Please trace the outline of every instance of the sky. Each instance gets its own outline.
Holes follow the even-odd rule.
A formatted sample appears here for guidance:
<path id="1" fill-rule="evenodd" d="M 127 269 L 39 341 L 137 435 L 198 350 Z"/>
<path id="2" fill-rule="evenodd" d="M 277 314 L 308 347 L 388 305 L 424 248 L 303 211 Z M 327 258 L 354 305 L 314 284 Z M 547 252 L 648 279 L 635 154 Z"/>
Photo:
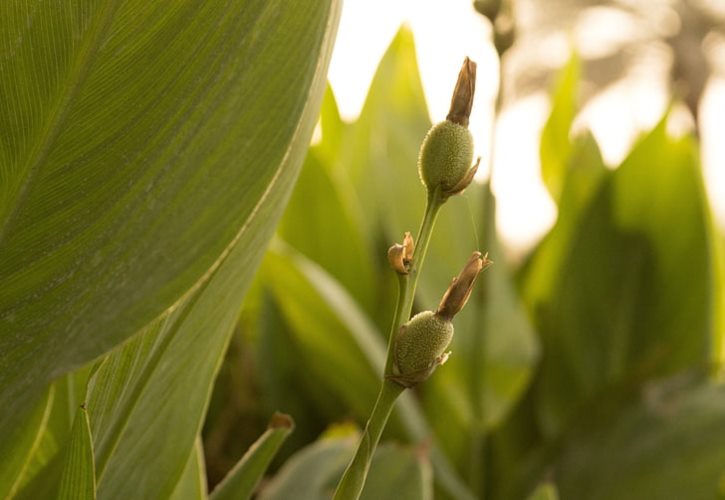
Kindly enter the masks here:
<path id="1" fill-rule="evenodd" d="M 377 65 L 388 45 L 402 24 L 406 24 L 413 30 L 421 76 L 431 118 L 434 123 L 445 119 L 452 90 L 462 61 L 466 55 L 478 63 L 476 95 L 470 126 L 476 145 L 476 156 L 490 158 L 493 103 L 497 92 L 497 78 L 484 76 L 498 74 L 498 61 L 490 41 L 490 24 L 473 10 L 471 0 L 345 0 L 329 76 L 343 119 L 354 120 L 359 114 Z M 516 253 L 526 251 L 549 229 L 556 219 L 556 208 L 541 182 L 538 157 L 540 133 L 550 108 L 548 92 L 544 89 L 516 101 L 504 108 L 496 127 L 492 186 L 498 201 L 498 229 L 504 243 Z M 575 128 L 589 128 L 598 141 L 607 164 L 616 165 L 624 158 L 638 134 L 652 127 L 661 118 L 669 99 L 663 79 L 653 78 L 653 73 L 664 70 L 654 57 L 653 62 L 623 81 L 611 86 L 587 103 L 575 123 Z M 725 79 L 711 81 L 705 93 L 701 114 L 704 171 L 717 220 L 725 229 L 725 142 L 716 133 L 725 129 Z M 587 17 L 583 16 L 574 35 L 579 50 L 585 53 L 616 46 L 616 36 L 631 28 L 613 14 L 600 10 Z M 553 67 L 564 65 L 569 53 L 569 41 L 565 34 L 542 41 L 541 49 Z M 692 121 L 688 113 L 676 108 L 670 124 L 673 133 L 684 133 L 690 129 Z M 482 168 L 478 174 L 482 179 L 489 175 L 488 168 Z"/>

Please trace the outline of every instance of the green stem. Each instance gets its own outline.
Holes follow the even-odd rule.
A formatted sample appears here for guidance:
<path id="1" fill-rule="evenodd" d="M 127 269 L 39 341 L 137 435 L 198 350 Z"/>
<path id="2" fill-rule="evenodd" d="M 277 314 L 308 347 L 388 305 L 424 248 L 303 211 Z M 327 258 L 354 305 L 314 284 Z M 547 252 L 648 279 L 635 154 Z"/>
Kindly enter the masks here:
<path id="1" fill-rule="evenodd" d="M 427 201 L 424 214 L 415 244 L 415 249 L 408 275 L 399 275 L 399 289 L 398 300 L 389 338 L 385 371 L 386 376 L 392 374 L 394 340 L 400 328 L 410 317 L 412 311 L 418 279 L 427 252 L 436 218 L 444 201 L 438 194 L 438 191 L 428 193 Z"/>
<path id="2" fill-rule="evenodd" d="M 411 314 L 419 274 L 426 255 L 435 222 L 440 208 L 445 200 L 439 196 L 438 191 L 428 193 L 427 203 L 418 236 L 410 269 L 408 275 L 399 275 L 399 288 L 396 308 L 389 337 L 386 362 L 381 389 L 354 456 L 345 471 L 338 485 L 334 496 L 334 500 L 357 500 L 361 493 L 368 473 L 373 455 L 396 400 L 405 388 L 386 377 L 393 373 L 393 354 L 396 335 L 402 325 L 407 321 Z"/>
<path id="3" fill-rule="evenodd" d="M 402 393 L 404 387 L 392 381 L 384 380 L 379 395 L 364 431 L 355 454 L 337 487 L 334 498 L 336 500 L 347 500 L 358 499 L 362 491 L 374 452 L 397 397 Z"/>

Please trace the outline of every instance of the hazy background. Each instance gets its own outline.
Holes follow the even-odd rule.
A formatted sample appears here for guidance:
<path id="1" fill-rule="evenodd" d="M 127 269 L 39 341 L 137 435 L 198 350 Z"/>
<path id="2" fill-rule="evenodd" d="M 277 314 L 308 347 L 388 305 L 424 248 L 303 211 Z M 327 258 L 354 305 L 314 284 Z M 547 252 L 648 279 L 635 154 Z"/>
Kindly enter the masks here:
<path id="1" fill-rule="evenodd" d="M 585 63 L 583 70 L 583 109 L 575 127 L 591 129 L 600 145 L 605 159 L 612 168 L 620 163 L 639 133 L 652 127 L 660 118 L 674 95 L 679 96 L 670 121 L 672 133 L 699 132 L 702 146 L 703 165 L 712 205 L 721 228 L 725 228 L 725 1 L 623 0 L 618 1 L 522 0 L 515 2 L 516 46 L 504 56 L 505 83 L 504 106 L 496 128 L 493 187 L 499 201 L 499 226 L 504 242 L 517 254 L 532 245 L 555 221 L 556 209 L 539 178 L 539 135 L 550 108 L 548 96 L 556 73 L 575 48 Z M 402 22 L 408 24 L 415 35 L 419 64 L 432 121 L 444 120 L 459 66 L 466 55 L 478 62 L 477 94 L 470 126 L 484 166 L 490 156 L 493 107 L 498 85 L 498 60 L 491 41 L 491 24 L 474 10 L 470 0 L 346 0 L 329 75 L 343 118 L 354 119 L 359 113 L 378 62 Z M 478 172 L 482 179 L 489 175 L 487 165 Z M 695 130 L 695 113 L 699 127 Z"/>

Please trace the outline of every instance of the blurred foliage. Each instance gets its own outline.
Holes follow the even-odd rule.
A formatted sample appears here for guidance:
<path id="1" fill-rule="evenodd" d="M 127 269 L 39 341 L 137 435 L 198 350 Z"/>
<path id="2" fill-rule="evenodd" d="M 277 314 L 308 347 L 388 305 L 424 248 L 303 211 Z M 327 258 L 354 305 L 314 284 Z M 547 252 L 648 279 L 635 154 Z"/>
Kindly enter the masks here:
<path id="1" fill-rule="evenodd" d="M 716 498 L 725 466 L 717 439 L 700 446 L 725 418 L 723 391 L 717 382 L 723 333 L 722 260 L 701 177 L 697 142 L 691 137 L 671 137 L 667 131 L 668 115 L 636 144 L 627 158 L 615 169 L 606 168 L 594 137 L 585 131 L 572 137 L 571 128 L 581 104 L 581 80 L 587 69 L 575 56 L 562 72 L 553 94 L 554 105 L 542 135 L 542 175 L 560 211 L 556 224 L 516 270 L 510 268 L 495 229 L 495 199 L 487 184 L 476 184 L 442 208 L 416 302 L 418 309 L 430 308 L 468 253 L 479 246 L 497 263 L 482 276 L 475 295 L 458 321 L 450 361 L 415 392 L 437 450 L 446 458 L 432 464 L 437 498 L 586 498 L 595 478 L 604 498 L 683 498 L 685 487 L 692 498 Z M 394 289 L 384 250 L 420 220 L 424 195 L 415 167 L 417 150 L 429 123 L 409 31 L 401 30 L 383 58 L 358 121 L 342 122 L 329 88 L 321 112 L 322 140 L 311 147 L 299 181 L 258 278 L 259 295 L 242 313 L 248 327 L 240 335 L 256 352 L 256 374 L 261 408 L 297 413 L 308 423 L 296 431 L 298 442 L 316 441 L 322 425 L 352 419 L 362 426 L 372 405 L 381 369 L 380 353 L 394 304 Z M 306 481 L 331 487 L 353 449 L 348 442 L 348 452 L 327 450 L 330 456 L 305 473 Z M 398 412 L 382 440 L 418 441 Z M 292 480 L 288 465 L 262 492 L 262 499 Z M 469 489 L 454 493 L 440 478 L 452 474 Z M 282 451 L 296 467 L 312 451 Z M 653 472 L 682 462 L 693 465 L 662 477 Z M 367 491 L 378 491 L 380 479 L 373 477 Z M 334 465 L 322 465 L 336 453 L 342 456 Z M 214 429 L 213 412 L 206 426 Z"/>
<path id="2" fill-rule="evenodd" d="M 718 0 L 518 0 L 516 21 L 520 35 L 514 48 L 507 56 L 506 69 L 507 95 L 515 98 L 540 89 L 551 79 L 560 62 L 550 54 L 560 52 L 561 45 L 570 42 L 584 48 L 581 55 L 586 83 L 584 98 L 591 97 L 622 80 L 638 73 L 666 86 L 684 102 L 694 117 L 698 117 L 699 103 L 708 80 L 713 75 L 725 76 L 725 64 L 717 55 L 725 33 L 725 4 Z"/>

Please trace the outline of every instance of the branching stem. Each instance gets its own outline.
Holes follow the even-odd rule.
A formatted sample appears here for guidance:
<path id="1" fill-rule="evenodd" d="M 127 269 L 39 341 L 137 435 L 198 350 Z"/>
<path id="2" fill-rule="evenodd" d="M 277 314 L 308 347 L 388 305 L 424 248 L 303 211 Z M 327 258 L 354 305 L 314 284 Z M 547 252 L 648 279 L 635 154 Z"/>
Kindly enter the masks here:
<path id="1" fill-rule="evenodd" d="M 389 337 L 386 362 L 383 380 L 377 400 L 361 437 L 358 447 L 341 480 L 337 487 L 334 500 L 357 500 L 362 491 L 373 455 L 396 400 L 405 388 L 386 377 L 393 374 L 393 355 L 396 336 L 401 327 L 411 316 L 418 278 L 425 258 L 438 212 L 445 200 L 439 193 L 439 189 L 429 193 L 410 268 L 407 275 L 399 274 L 399 287 L 396 308 Z"/>

